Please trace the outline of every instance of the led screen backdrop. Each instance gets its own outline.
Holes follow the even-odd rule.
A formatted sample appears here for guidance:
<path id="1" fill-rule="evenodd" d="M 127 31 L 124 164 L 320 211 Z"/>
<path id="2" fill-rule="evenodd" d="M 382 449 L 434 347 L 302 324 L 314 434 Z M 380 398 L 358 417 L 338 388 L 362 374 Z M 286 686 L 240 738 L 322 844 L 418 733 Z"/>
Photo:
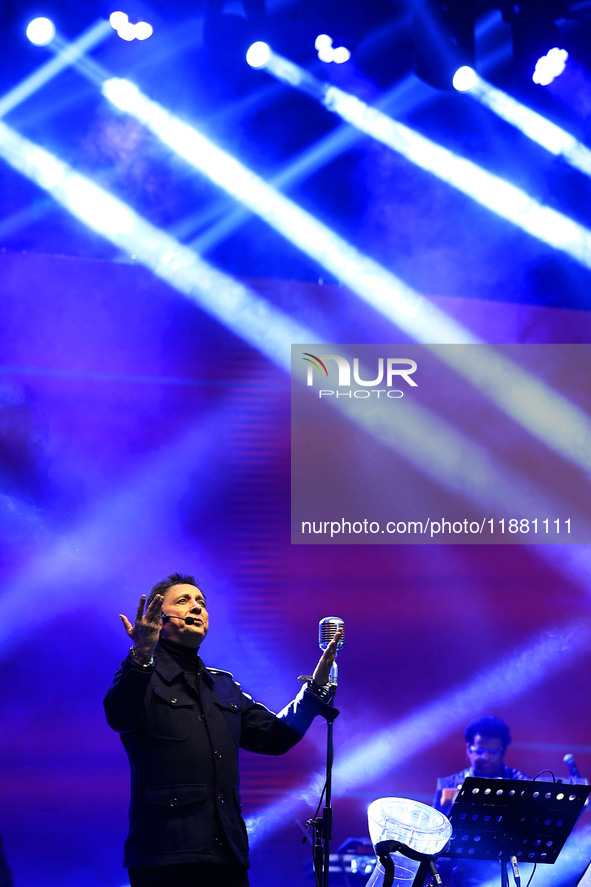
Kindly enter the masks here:
<path id="1" fill-rule="evenodd" d="M 140 594 L 171 570 L 194 571 L 208 594 L 212 628 L 201 653 L 208 664 L 231 670 L 246 690 L 271 707 L 280 708 L 297 691 L 297 676 L 310 671 L 318 657 L 318 620 L 336 614 L 346 621 L 346 643 L 339 655 L 338 717 L 335 726 L 334 849 L 351 837 L 367 839 L 366 805 L 385 794 L 430 801 L 437 777 L 464 766 L 463 727 L 474 715 L 495 713 L 509 721 L 514 739 L 507 761 L 532 776 L 547 767 L 566 778 L 563 754 L 572 752 L 583 775 L 591 773 L 587 684 L 590 664 L 589 551 L 586 545 L 292 545 L 290 539 L 290 377 L 284 368 L 292 341 L 276 341 L 277 361 L 262 356 L 207 313 L 133 265 L 5 253 L 0 256 L 1 335 L 0 418 L 2 489 L 1 759 L 0 832 L 18 886 L 35 887 L 122 887 L 126 882 L 122 861 L 128 794 L 128 766 L 118 737 L 105 725 L 101 699 L 129 645 L 117 614 L 133 614 Z M 318 721 L 290 755 L 275 760 L 244 754 L 242 794 L 251 833 L 254 886 L 313 884 L 306 872 L 312 852 L 301 840 L 317 801 L 325 763 L 325 726 Z M 586 313 L 439 299 L 438 304 L 489 342 L 590 342 L 591 319 Z M 295 321 L 313 322 L 324 342 L 358 342 L 361 314 L 346 289 L 264 281 L 249 282 L 263 299 L 288 306 Z M 401 331 L 364 311 L 367 342 L 406 342 Z M 571 879 L 591 855 L 587 813 L 577 827 Z"/>

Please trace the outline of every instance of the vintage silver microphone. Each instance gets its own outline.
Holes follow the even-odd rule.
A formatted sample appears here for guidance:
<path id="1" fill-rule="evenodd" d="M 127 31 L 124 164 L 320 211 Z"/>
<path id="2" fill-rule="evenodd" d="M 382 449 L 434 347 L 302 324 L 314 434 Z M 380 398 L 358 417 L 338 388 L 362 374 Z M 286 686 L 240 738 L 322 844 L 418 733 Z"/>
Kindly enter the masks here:
<path id="1" fill-rule="evenodd" d="M 339 629 L 343 628 L 343 635 L 337 646 L 337 652 L 344 644 L 344 621 L 338 617 L 326 617 L 319 621 L 319 645 L 321 650 L 326 650 Z M 329 678 L 329 685 L 336 687 L 338 680 L 338 669 L 335 654 L 335 660 L 331 667 Z"/>

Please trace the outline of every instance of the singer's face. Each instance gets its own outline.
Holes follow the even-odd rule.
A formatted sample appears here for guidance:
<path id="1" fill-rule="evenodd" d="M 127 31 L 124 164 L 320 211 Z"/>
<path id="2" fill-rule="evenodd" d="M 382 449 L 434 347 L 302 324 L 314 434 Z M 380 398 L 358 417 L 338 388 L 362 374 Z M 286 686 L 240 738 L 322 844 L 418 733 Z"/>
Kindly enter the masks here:
<path id="1" fill-rule="evenodd" d="M 189 584 L 177 584 L 166 590 L 161 611 L 168 616 L 181 618 L 170 618 L 164 621 L 161 632 L 161 636 L 186 646 L 198 648 L 208 632 L 208 616 L 204 594 L 196 587 Z M 186 616 L 191 616 L 194 621 L 189 625 L 184 622 Z"/>
<path id="2" fill-rule="evenodd" d="M 498 737 L 485 737 L 478 734 L 474 738 L 473 744 L 467 743 L 467 756 L 476 776 L 491 778 L 495 778 L 503 772 L 504 764 L 504 749 L 500 740 Z"/>

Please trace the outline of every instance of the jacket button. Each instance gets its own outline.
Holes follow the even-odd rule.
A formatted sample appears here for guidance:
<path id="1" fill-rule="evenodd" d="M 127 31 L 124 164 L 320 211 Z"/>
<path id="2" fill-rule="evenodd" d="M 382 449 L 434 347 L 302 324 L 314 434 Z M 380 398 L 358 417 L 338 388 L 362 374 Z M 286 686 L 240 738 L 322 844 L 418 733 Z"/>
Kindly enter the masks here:
<path id="1" fill-rule="evenodd" d="M 170 702 L 173 704 L 177 703 L 178 699 L 175 697 L 174 697 L 170 699 Z"/>
<path id="2" fill-rule="evenodd" d="M 220 795 L 219 794 L 217 799 L 220 805 L 223 806 L 225 805 L 225 801 L 223 797 Z"/>
<path id="3" fill-rule="evenodd" d="M 171 797 L 169 801 L 169 805 L 172 807 L 176 806 L 178 803 L 178 798 L 174 797 Z"/>
<path id="4" fill-rule="evenodd" d="M 221 752 L 217 750 L 214 750 L 214 755 L 217 759 L 221 759 L 223 757 Z"/>
<path id="5" fill-rule="evenodd" d="M 234 702 L 230 704 L 230 708 L 236 710 L 238 707 L 237 703 Z"/>
<path id="6" fill-rule="evenodd" d="M 222 838 L 218 837 L 215 837 L 214 840 L 214 845 L 218 847 L 219 847 L 223 846 L 223 842 Z"/>

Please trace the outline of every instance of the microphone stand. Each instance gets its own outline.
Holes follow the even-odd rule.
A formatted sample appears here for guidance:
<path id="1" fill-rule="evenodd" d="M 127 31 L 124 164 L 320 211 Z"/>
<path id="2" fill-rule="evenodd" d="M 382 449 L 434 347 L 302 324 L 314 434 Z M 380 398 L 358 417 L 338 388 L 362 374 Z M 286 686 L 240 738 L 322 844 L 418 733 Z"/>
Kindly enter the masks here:
<path id="1" fill-rule="evenodd" d="M 325 801 L 321 817 L 316 817 L 311 823 L 313 830 L 314 839 L 313 858 L 316 881 L 316 887 L 328 887 L 329 881 L 330 859 L 330 842 L 332 838 L 332 767 L 334 755 L 333 726 L 338 712 L 335 708 L 332 717 L 327 717 L 327 742 L 326 773 L 324 793 Z M 331 687 L 331 695 L 328 703 L 332 706 L 337 686 L 337 667 L 336 661 L 332 664 L 329 680 Z"/>

